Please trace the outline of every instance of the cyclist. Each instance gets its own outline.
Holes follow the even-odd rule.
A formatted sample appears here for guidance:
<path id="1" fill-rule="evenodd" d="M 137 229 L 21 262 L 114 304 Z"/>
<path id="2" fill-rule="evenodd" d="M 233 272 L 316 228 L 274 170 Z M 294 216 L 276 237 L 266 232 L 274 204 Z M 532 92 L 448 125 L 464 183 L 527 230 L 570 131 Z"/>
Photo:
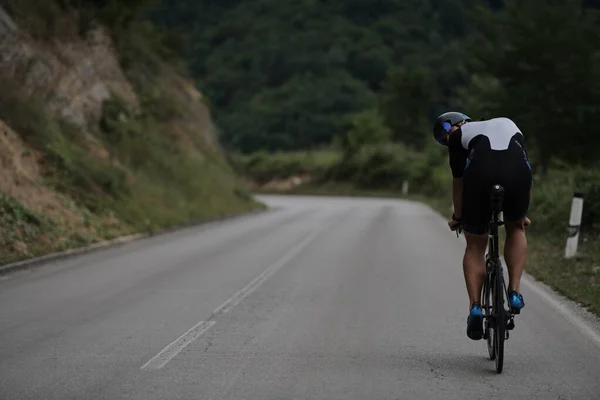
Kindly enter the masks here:
<path id="1" fill-rule="evenodd" d="M 501 184 L 504 188 L 503 213 L 507 235 L 504 254 L 509 274 L 509 303 L 514 312 L 518 314 L 525 304 L 519 287 L 526 257 L 527 241 L 524 229 L 531 223 L 527 215 L 531 199 L 532 181 L 532 173 L 525 146 L 523 134 L 512 120 L 503 117 L 473 122 L 471 118 L 460 112 L 446 112 L 437 118 L 433 127 L 433 135 L 437 142 L 449 149 L 449 162 L 453 178 L 452 193 L 454 212 L 448 224 L 452 231 L 462 227 L 467 243 L 463 260 L 464 275 L 469 299 L 470 311 L 467 320 L 467 336 L 473 340 L 480 340 L 483 335 L 483 313 L 480 305 L 483 282 L 485 275 L 485 253 L 487 246 L 490 211 L 490 189 L 493 184 Z"/>

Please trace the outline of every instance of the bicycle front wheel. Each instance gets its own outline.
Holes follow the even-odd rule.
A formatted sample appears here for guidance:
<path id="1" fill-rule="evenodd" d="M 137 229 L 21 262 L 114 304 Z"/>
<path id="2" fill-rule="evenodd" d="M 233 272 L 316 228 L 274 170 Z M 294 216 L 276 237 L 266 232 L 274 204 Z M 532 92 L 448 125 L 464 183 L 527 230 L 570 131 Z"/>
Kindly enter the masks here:
<path id="1" fill-rule="evenodd" d="M 491 361 L 496 357 L 494 341 L 495 329 L 492 329 L 493 323 L 493 315 L 492 306 L 493 302 L 492 300 L 493 296 L 491 282 L 492 284 L 493 280 L 489 274 L 486 274 L 486 277 L 484 281 L 482 297 L 485 317 L 484 328 L 484 337 L 487 342 L 488 353 Z"/>

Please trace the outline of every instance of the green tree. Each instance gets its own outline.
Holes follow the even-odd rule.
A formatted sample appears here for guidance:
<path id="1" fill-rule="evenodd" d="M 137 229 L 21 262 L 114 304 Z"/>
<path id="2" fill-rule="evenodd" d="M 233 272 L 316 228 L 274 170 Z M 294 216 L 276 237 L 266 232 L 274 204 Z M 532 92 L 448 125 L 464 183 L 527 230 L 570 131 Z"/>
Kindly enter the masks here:
<path id="1" fill-rule="evenodd" d="M 417 69 L 397 68 L 390 73 L 389 77 L 384 83 L 380 101 L 380 109 L 386 123 L 392 130 L 393 138 L 408 145 L 421 148 L 426 140 L 431 139 L 426 135 L 421 134 L 428 127 L 428 119 L 432 105 L 432 95 L 436 92 L 431 72 L 424 68 Z"/>
<path id="2" fill-rule="evenodd" d="M 227 146 L 249 152 L 261 149 L 272 151 L 279 150 L 308 149 L 329 144 L 336 133 L 340 132 L 345 117 L 368 107 L 374 102 L 374 96 L 364 84 L 352 78 L 349 74 L 342 70 L 332 72 L 329 76 L 319 77 L 311 75 L 297 75 L 280 87 L 260 91 L 246 105 L 218 120 L 229 135 L 223 139 Z"/>
<path id="3" fill-rule="evenodd" d="M 211 101 L 212 111 L 223 133 L 222 138 L 226 145 L 246 152 L 261 149 L 305 149 L 327 143 L 337 134 L 346 115 L 377 106 L 375 94 L 385 92 L 384 99 L 394 98 L 395 109 L 412 109 L 402 117 L 416 130 L 415 119 L 422 123 L 434 116 L 434 110 L 448 107 L 454 89 L 468 81 L 461 44 L 473 31 L 469 9 L 476 0 L 303 0 L 284 2 L 277 0 L 256 0 L 251 2 L 203 0 L 164 0 L 164 5 L 151 15 L 160 24 L 186 31 L 189 45 L 187 51 L 190 68 L 202 90 Z M 384 83 L 396 68 L 403 68 L 410 79 L 415 75 L 422 85 L 416 101 L 420 103 L 428 102 L 428 106 L 413 107 L 415 97 L 404 94 L 405 89 L 416 90 L 420 88 L 400 86 L 401 92 L 393 94 L 389 82 Z M 396 134 L 394 139 L 410 141 L 417 136 L 398 128 L 397 111 L 381 109 L 385 122 Z"/>
<path id="4" fill-rule="evenodd" d="M 391 131 L 385 124 L 382 117 L 377 110 L 370 109 L 348 116 L 345 120 L 345 128 L 342 133 L 335 137 L 335 144 L 342 149 L 344 160 L 349 160 L 359 152 L 364 146 L 380 144 L 389 141 L 391 135 Z"/>
<path id="5" fill-rule="evenodd" d="M 532 145 L 544 173 L 550 164 L 552 157 L 582 164 L 597 161 L 597 153 L 600 149 L 600 137 L 591 130 L 600 123 L 600 70 L 599 65 L 600 33 L 596 25 L 595 14 L 584 12 L 578 0 L 557 0 L 550 2 L 539 0 L 523 1 L 505 1 L 506 12 L 500 18 L 496 17 L 487 29 L 492 32 L 493 43 L 478 53 L 486 71 L 498 81 L 498 89 L 493 94 L 498 104 L 489 104 L 493 112 L 504 114 L 514 119 L 526 135 L 533 139 Z"/>

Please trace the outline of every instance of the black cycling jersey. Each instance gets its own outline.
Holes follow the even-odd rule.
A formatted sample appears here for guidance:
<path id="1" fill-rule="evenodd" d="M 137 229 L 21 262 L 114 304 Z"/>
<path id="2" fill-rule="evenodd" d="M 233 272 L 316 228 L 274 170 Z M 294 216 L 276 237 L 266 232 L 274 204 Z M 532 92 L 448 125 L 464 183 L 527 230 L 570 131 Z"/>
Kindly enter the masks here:
<path id="1" fill-rule="evenodd" d="M 508 150 L 512 139 L 515 138 L 521 147 L 526 155 L 525 147 L 523 143 L 524 137 L 520 130 L 513 121 L 507 118 L 501 117 L 484 121 L 470 122 L 461 126 L 458 130 L 454 131 L 450 136 L 448 145 L 450 166 L 454 177 L 462 177 L 468 162 L 470 149 L 476 145 L 478 141 L 485 137 L 489 140 L 491 150 L 498 151 Z"/>
<path id="2" fill-rule="evenodd" d="M 462 218 L 465 231 L 476 234 L 483 234 L 487 232 L 490 213 L 490 187 L 495 184 L 501 184 L 505 189 L 503 206 L 504 218 L 508 221 L 516 221 L 525 217 L 529 207 L 529 193 L 532 182 L 531 169 L 524 144 L 524 137 L 514 122 L 506 118 L 497 118 L 485 121 L 470 122 L 462 126 L 450 135 L 449 143 L 450 164 L 454 178 L 463 178 L 462 209 Z"/>

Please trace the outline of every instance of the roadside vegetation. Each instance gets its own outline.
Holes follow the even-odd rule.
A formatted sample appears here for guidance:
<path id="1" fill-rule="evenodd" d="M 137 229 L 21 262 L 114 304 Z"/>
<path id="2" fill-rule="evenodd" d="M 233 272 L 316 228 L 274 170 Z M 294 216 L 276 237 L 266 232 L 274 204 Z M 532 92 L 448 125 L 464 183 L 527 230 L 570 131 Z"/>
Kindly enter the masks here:
<path id="1" fill-rule="evenodd" d="M 115 93 L 103 105 L 99 120 L 83 126 L 72 123 L 56 112 L 50 111 L 45 99 L 23 90 L 22 79 L 33 79 L 25 73 L 15 78 L 0 70 L 0 120 L 4 146 L 2 158 L 4 167 L 0 181 L 0 264 L 6 263 L 115 238 L 127 234 L 158 231 L 169 227 L 220 217 L 263 207 L 254 201 L 236 177 L 216 143 L 208 111 L 203 103 L 192 101 L 187 93 L 194 87 L 186 81 L 184 62 L 169 44 L 169 35 L 142 16 L 145 11 L 143 1 L 8 1 L 2 6 L 41 48 L 52 38 L 63 41 L 76 41 L 96 26 L 103 25 L 109 28 L 119 55 L 119 61 L 127 79 L 134 89 L 139 104 L 136 108 Z M 205 113 L 209 120 L 198 118 Z M 49 43 L 45 51 L 53 51 Z"/>

